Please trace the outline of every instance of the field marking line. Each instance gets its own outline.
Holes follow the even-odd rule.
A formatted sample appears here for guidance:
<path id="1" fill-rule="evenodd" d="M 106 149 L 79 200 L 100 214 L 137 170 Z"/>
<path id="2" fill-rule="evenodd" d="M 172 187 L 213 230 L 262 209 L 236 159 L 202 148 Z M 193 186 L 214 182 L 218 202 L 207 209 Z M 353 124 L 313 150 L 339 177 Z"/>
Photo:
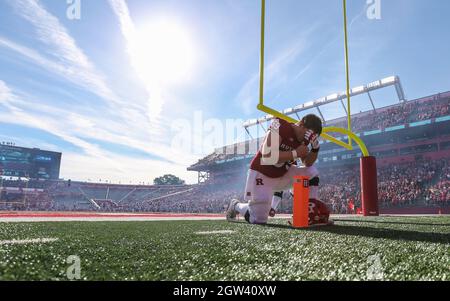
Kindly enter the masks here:
<path id="1" fill-rule="evenodd" d="M 218 230 L 214 231 L 203 231 L 195 232 L 195 234 L 200 235 L 218 234 L 231 234 L 235 233 L 235 231 L 229 230 Z"/>
<path id="2" fill-rule="evenodd" d="M 59 240 L 59 238 L 36 238 L 38 239 L 34 239 L 14 240 L 6 240 L 0 241 L 0 246 L 5 245 L 16 245 L 35 244 L 50 243 Z"/>

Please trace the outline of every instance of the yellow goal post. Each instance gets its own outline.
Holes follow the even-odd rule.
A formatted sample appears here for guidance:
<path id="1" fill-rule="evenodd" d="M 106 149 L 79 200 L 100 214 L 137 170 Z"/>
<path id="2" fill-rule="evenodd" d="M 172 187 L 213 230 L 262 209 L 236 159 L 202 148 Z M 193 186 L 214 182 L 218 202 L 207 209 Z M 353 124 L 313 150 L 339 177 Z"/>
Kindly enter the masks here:
<path id="1" fill-rule="evenodd" d="M 344 35 L 346 78 L 347 110 L 347 121 L 348 128 L 330 127 L 323 128 L 322 138 L 336 144 L 349 150 L 353 150 L 352 140 L 359 146 L 364 157 L 369 157 L 370 155 L 366 146 L 362 139 L 352 132 L 351 127 L 351 112 L 350 73 L 348 47 L 347 15 L 346 0 L 343 0 Z M 265 105 L 264 102 L 264 74 L 265 52 L 265 26 L 266 4 L 266 0 L 261 0 L 261 29 L 260 62 L 260 75 L 259 98 L 259 102 L 257 109 L 265 113 L 292 123 L 299 122 L 291 117 Z M 339 133 L 348 136 L 348 144 L 328 134 L 331 133 Z"/>

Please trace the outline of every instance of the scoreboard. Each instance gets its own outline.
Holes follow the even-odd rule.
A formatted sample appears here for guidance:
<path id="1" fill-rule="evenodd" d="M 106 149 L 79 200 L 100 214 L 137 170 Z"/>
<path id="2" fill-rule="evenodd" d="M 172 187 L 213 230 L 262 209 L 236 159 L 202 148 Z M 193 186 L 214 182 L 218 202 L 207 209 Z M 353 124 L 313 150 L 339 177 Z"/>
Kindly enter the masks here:
<path id="1" fill-rule="evenodd" d="M 61 158 L 62 154 L 61 153 L 42 150 L 35 148 L 26 148 L 7 145 L 0 145 L 0 175 L 14 177 L 27 177 L 33 179 L 50 179 L 55 180 L 59 179 Z"/>

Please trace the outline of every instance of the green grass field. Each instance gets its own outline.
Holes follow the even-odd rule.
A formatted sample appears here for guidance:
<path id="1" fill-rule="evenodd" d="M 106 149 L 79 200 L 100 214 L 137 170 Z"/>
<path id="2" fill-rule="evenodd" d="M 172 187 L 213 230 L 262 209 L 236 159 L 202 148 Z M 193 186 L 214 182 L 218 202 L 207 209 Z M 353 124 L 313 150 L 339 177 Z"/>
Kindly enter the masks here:
<path id="1" fill-rule="evenodd" d="M 0 244 L 0 280 L 67 280 L 66 271 L 70 264 L 65 263 L 69 255 L 77 255 L 81 260 L 81 279 L 86 280 L 361 280 L 372 279 L 374 258 L 379 258 L 376 278 L 387 280 L 450 280 L 450 217 L 442 217 L 395 217 L 338 219 L 334 226 L 301 230 L 294 230 L 287 227 L 285 220 L 275 220 L 272 225 L 260 226 L 220 221 L 111 222 L 12 223 L 0 223 L 0 241 L 17 239 L 54 238 L 59 240 L 50 243 L 17 245 Z M 201 231 L 223 231 L 224 229 L 234 233 L 196 234 Z"/>

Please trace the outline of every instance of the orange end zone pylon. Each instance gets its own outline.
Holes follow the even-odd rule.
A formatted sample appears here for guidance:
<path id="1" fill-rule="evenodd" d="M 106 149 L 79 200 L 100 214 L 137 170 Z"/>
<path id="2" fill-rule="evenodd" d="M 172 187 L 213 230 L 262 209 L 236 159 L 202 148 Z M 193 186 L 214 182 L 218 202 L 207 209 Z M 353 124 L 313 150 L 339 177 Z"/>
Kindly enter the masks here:
<path id="1" fill-rule="evenodd" d="M 309 225 L 308 221 L 309 205 L 309 178 L 304 176 L 298 176 L 294 178 L 293 191 L 294 196 L 293 207 L 293 221 L 292 226 L 295 228 L 307 228 Z"/>

